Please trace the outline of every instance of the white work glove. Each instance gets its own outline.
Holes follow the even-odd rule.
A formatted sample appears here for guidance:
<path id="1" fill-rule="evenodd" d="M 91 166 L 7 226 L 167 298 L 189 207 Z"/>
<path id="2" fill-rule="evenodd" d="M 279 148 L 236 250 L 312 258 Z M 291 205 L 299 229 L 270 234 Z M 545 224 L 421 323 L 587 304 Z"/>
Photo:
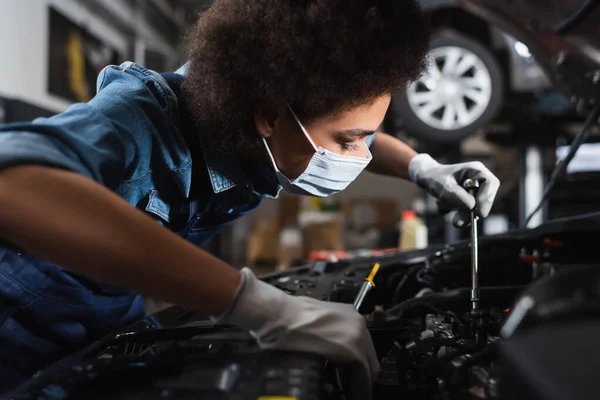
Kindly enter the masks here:
<path id="1" fill-rule="evenodd" d="M 496 176 L 479 161 L 445 165 L 437 162 L 429 154 L 418 154 L 409 162 L 409 175 L 411 180 L 437 198 L 441 208 L 459 209 L 459 211 L 452 222 L 460 228 L 469 222 L 469 211 L 475 209 L 478 215 L 484 218 L 488 216 L 494 202 L 500 183 Z M 475 198 L 462 187 L 462 183 L 468 178 L 478 180 L 480 185 Z"/>
<path id="2" fill-rule="evenodd" d="M 261 348 L 316 353 L 337 364 L 347 364 L 352 388 L 346 388 L 353 399 L 371 399 L 371 384 L 379 372 L 379 363 L 364 318 L 349 304 L 326 302 L 302 296 L 295 297 L 287 294 L 277 288 L 257 279 L 249 268 L 242 268 L 241 279 L 236 296 L 227 312 L 216 320 L 231 324 L 247 330 L 255 337 Z"/>

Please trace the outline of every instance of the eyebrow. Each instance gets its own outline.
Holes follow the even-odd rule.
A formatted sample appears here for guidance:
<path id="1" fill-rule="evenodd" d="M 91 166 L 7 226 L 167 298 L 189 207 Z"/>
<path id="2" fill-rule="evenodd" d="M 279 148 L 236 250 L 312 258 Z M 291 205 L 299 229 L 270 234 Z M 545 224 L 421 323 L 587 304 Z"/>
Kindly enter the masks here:
<path id="1" fill-rule="evenodd" d="M 376 132 L 376 130 L 362 129 L 352 129 L 348 130 L 335 131 L 332 133 L 336 136 L 352 137 L 352 136 L 361 138 L 364 137 L 372 135 Z"/>

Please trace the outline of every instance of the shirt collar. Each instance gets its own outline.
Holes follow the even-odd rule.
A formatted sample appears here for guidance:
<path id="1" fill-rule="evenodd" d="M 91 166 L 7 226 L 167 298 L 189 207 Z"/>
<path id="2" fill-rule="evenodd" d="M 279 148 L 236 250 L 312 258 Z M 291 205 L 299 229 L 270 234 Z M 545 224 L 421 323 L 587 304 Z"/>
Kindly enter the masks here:
<path id="1" fill-rule="evenodd" d="M 178 69 L 174 72 L 177 74 L 184 76 L 186 76 L 189 68 L 190 62 L 188 61 Z"/>
<path id="2" fill-rule="evenodd" d="M 244 186 L 258 195 L 265 198 L 277 198 L 281 190 L 281 187 L 278 182 L 273 168 L 267 160 L 257 161 L 253 163 L 249 168 L 243 166 L 239 157 L 232 154 L 225 154 L 214 147 L 206 137 L 202 134 L 202 129 L 196 125 L 196 129 L 208 173 L 214 193 L 221 193 L 229 190 L 237 186 Z M 189 62 L 187 62 L 174 73 L 185 76 L 189 68 Z"/>
<path id="3" fill-rule="evenodd" d="M 225 154 L 214 149 L 206 138 L 200 134 L 200 143 L 203 153 L 206 166 L 211 182 L 214 193 L 221 193 L 229 190 L 237 186 L 244 186 L 256 194 L 264 198 L 277 198 L 282 189 L 277 180 L 275 172 L 271 164 L 266 160 L 254 161 L 248 167 L 244 167 L 241 162 L 239 157 L 231 154 Z"/>
<path id="4" fill-rule="evenodd" d="M 196 130 L 200 139 L 200 144 L 204 157 L 205 162 L 214 192 L 219 193 L 226 191 L 234 187 L 245 183 L 244 175 L 238 158 L 232 155 L 223 153 L 214 148 L 211 144 L 201 132 L 201 128 Z"/>

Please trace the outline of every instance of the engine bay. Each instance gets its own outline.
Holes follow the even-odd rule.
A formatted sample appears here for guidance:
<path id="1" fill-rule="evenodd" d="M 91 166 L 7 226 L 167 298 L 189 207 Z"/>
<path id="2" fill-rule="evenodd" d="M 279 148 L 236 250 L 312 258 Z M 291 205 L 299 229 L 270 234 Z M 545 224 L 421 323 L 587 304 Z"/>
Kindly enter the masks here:
<path id="1" fill-rule="evenodd" d="M 375 257 L 328 262 L 324 261 L 263 277 L 265 281 L 294 296 L 307 296 L 326 301 L 352 304 L 375 264 L 381 265 L 370 290 L 358 310 L 366 319 L 381 365 L 381 372 L 373 388 L 373 399 L 598 399 L 600 395 L 591 375 L 600 357 L 594 345 L 600 332 L 600 260 L 592 241 L 600 221 L 598 214 L 554 221 L 531 230 L 522 230 L 481 238 L 479 264 L 480 304 L 475 311 L 471 305 L 470 243 L 466 241 L 419 250 L 385 254 Z M 79 399 L 230 399 L 291 400 L 352 399 L 352 393 L 345 393 L 339 377 L 344 365 L 334 365 L 316 354 L 260 350 L 251 335 L 232 326 L 217 325 L 201 314 L 176 307 L 171 307 L 107 337 L 38 373 L 14 393 L 10 398 Z"/>

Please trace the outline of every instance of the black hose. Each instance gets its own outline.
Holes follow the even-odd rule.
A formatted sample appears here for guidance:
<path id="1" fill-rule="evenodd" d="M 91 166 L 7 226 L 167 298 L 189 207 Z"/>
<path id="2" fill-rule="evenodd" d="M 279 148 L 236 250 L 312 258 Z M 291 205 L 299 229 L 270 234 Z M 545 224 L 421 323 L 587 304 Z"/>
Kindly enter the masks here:
<path id="1" fill-rule="evenodd" d="M 394 291 L 392 298 L 392 303 L 394 303 L 398 302 L 398 299 L 400 295 L 400 292 L 403 287 L 407 281 L 409 277 L 411 271 L 407 271 L 401 279 Z"/>
<path id="2" fill-rule="evenodd" d="M 457 348 L 456 350 L 436 359 L 432 360 L 430 366 L 437 368 L 444 368 L 448 363 L 461 356 L 466 354 L 470 354 L 472 355 L 455 368 L 462 369 L 468 368 L 481 362 L 488 358 L 496 355 L 498 348 L 496 344 L 490 343 L 485 349 L 477 353 L 473 353 L 474 349 L 469 347 Z"/>
<path id="3" fill-rule="evenodd" d="M 410 268 L 408 268 L 392 273 L 394 274 L 391 274 L 387 281 L 388 281 L 390 286 L 393 286 L 396 281 L 396 280 L 400 279 L 400 281 L 405 274 L 406 276 L 406 274 L 409 269 Z"/>
<path id="4" fill-rule="evenodd" d="M 422 305 L 430 309 L 438 314 L 445 315 L 447 312 L 431 304 L 427 303 L 426 303 Z"/>
<path id="5" fill-rule="evenodd" d="M 449 301 L 464 301 L 467 305 L 471 295 L 471 288 L 459 288 L 442 292 L 438 292 L 422 296 L 423 297 L 408 299 L 386 310 L 386 314 L 396 316 L 401 316 L 404 311 L 416 307 L 427 307 L 427 305 L 450 308 L 452 305 Z M 480 288 L 480 294 L 483 301 L 487 298 L 496 301 L 504 301 L 512 303 L 517 295 L 525 286 L 508 286 L 506 287 L 484 287 Z"/>
<path id="6" fill-rule="evenodd" d="M 394 291 L 392 298 L 392 304 L 393 304 L 397 303 L 400 296 L 400 293 L 402 289 L 410 277 L 412 275 L 416 272 L 423 268 L 421 265 L 415 265 L 417 266 L 413 266 L 405 271 L 400 281 L 397 285 Z M 395 274 L 394 277 L 396 278 Z"/>
<path id="7" fill-rule="evenodd" d="M 592 11 L 599 5 L 600 5 L 600 1 L 596 0 L 587 0 L 580 8 L 563 20 L 558 23 L 554 28 L 554 32 L 560 35 L 564 35 L 575 26 L 579 24 L 589 16 Z"/>
<path id="8" fill-rule="evenodd" d="M 542 195 L 542 198 L 537 206 L 526 218 L 523 227 L 526 228 L 531 219 L 532 219 L 548 200 L 549 195 L 557 181 L 565 172 L 569 163 L 571 162 L 580 146 L 587 140 L 592 127 L 597 121 L 600 114 L 600 105 L 591 112 L 586 120 L 582 129 L 577 135 L 569 147 L 569 151 L 565 157 L 557 163 L 552 173 L 548 183 Z"/>
<path id="9" fill-rule="evenodd" d="M 460 365 L 457 367 L 464 369 L 473 366 L 489 357 L 492 357 L 496 355 L 498 351 L 498 345 L 494 343 L 489 343 L 485 349 L 478 353 L 473 354 L 466 360 Z"/>
<path id="10" fill-rule="evenodd" d="M 442 356 L 431 361 L 430 366 L 433 366 L 435 368 L 441 368 L 445 367 L 447 363 L 463 355 L 472 353 L 474 348 L 458 348 L 454 352 L 450 352 Z"/>
<path id="11" fill-rule="evenodd" d="M 437 337 L 429 337 L 420 341 L 424 344 L 432 344 L 436 345 L 449 347 L 464 351 L 469 352 L 475 351 L 475 347 L 463 344 L 458 343 L 456 340 Z"/>

